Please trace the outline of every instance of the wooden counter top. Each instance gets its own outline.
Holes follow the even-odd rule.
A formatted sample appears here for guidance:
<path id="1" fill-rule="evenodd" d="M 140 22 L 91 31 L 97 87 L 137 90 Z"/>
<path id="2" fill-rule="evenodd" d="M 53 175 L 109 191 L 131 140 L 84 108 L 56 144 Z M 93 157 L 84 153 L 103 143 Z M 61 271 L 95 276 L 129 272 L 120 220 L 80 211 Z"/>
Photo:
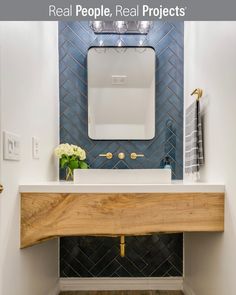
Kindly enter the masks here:
<path id="1" fill-rule="evenodd" d="M 165 192 L 160 191 L 154 192 L 127 192 L 123 193 L 117 192 L 96 192 L 98 193 L 84 192 L 24 192 L 22 185 L 21 189 L 21 248 L 27 247 L 55 237 L 68 236 L 81 236 L 90 235 L 101 236 L 138 235 L 143 235 L 156 233 L 187 232 L 220 232 L 224 230 L 224 191 L 223 186 L 218 187 L 218 192 L 215 185 L 215 192 L 208 188 L 208 191 L 204 192 L 199 188 L 200 192 L 196 192 L 196 186 L 193 192 L 189 191 L 179 192 Z"/>

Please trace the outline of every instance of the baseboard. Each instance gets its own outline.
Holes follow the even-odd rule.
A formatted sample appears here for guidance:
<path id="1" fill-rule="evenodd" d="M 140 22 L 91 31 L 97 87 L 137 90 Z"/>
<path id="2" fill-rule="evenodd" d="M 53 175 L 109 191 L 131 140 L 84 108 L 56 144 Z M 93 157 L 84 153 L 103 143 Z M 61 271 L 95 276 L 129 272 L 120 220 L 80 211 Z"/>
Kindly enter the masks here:
<path id="1" fill-rule="evenodd" d="M 51 289 L 47 295 L 59 295 L 60 291 L 60 280 L 57 280 L 56 284 L 54 285 L 52 289 Z"/>
<path id="2" fill-rule="evenodd" d="M 184 281 L 183 282 L 183 289 L 184 295 L 195 295 L 195 294 L 191 287 Z"/>
<path id="3" fill-rule="evenodd" d="M 60 291 L 73 291 L 77 290 L 77 291 L 108 290 L 183 290 L 183 277 L 177 277 L 173 278 L 60 278 Z"/>

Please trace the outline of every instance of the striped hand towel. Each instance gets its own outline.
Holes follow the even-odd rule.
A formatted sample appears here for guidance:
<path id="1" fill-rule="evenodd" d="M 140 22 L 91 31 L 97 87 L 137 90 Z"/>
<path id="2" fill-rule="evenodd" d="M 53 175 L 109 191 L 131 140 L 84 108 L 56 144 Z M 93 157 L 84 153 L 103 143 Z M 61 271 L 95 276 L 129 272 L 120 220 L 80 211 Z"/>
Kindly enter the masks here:
<path id="1" fill-rule="evenodd" d="M 186 116 L 185 139 L 185 172 L 188 174 L 193 174 L 198 173 L 200 169 L 200 165 L 204 164 L 203 145 L 203 141 L 202 128 L 200 110 L 200 104 L 197 99 L 194 103 L 189 106 L 186 110 Z"/>

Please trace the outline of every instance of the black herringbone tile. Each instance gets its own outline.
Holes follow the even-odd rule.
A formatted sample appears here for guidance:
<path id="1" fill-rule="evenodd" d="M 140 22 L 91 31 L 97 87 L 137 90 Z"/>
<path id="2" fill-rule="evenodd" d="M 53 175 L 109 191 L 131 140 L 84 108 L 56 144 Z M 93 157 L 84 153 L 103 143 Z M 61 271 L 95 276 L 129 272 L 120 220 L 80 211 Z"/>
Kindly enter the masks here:
<path id="1" fill-rule="evenodd" d="M 171 235 L 158 235 L 135 237 L 126 237 L 126 257 L 120 257 L 119 248 L 119 238 L 98 238 L 94 237 L 72 238 L 63 238 L 63 243 L 61 243 L 62 254 L 61 257 L 61 276 L 69 277 L 80 276 L 96 277 L 111 276 L 145 277 L 156 276 L 169 276 L 175 274 L 179 277 L 182 273 L 182 250 L 183 244 L 182 235 L 176 234 Z M 71 249 L 72 244 L 76 250 Z M 87 247 L 91 251 L 86 251 Z M 67 252 L 67 245 L 69 250 Z"/>

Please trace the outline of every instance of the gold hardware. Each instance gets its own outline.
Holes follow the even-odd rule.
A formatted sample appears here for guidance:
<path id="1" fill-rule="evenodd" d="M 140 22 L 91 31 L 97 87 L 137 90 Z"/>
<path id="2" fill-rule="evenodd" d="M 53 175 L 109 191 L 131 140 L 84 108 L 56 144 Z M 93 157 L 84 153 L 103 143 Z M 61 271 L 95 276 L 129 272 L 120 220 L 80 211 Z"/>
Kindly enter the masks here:
<path id="1" fill-rule="evenodd" d="M 0 193 L 2 193 L 3 189 L 4 191 L 3 185 L 0 184 Z"/>
<path id="2" fill-rule="evenodd" d="M 121 152 L 118 154 L 118 158 L 121 160 L 123 160 L 125 157 L 125 153 Z"/>
<path id="3" fill-rule="evenodd" d="M 120 256 L 123 257 L 125 256 L 125 236 L 121 236 L 120 239 Z"/>
<path id="4" fill-rule="evenodd" d="M 133 160 L 137 159 L 139 157 L 144 157 L 144 154 L 138 154 L 134 152 L 130 154 L 130 158 Z"/>
<path id="5" fill-rule="evenodd" d="M 100 157 L 106 157 L 108 159 L 112 159 L 113 158 L 113 154 L 110 152 L 105 153 L 107 154 L 99 154 Z"/>
<path id="6" fill-rule="evenodd" d="M 191 97 L 193 95 L 197 95 L 197 96 L 196 100 L 199 101 L 203 94 L 203 90 L 199 88 L 197 88 L 191 93 Z"/>

